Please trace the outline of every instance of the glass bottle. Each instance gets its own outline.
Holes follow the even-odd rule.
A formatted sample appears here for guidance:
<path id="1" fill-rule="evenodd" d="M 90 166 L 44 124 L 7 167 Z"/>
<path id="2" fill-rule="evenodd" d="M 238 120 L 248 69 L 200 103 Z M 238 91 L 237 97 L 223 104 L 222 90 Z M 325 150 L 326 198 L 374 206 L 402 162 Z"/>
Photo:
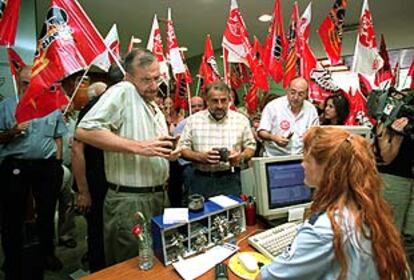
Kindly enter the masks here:
<path id="1" fill-rule="evenodd" d="M 142 270 L 150 270 L 153 266 L 153 259 L 154 253 L 153 255 L 151 236 L 147 234 L 146 235 L 144 231 L 144 238 L 141 240 L 139 240 L 139 268 Z"/>

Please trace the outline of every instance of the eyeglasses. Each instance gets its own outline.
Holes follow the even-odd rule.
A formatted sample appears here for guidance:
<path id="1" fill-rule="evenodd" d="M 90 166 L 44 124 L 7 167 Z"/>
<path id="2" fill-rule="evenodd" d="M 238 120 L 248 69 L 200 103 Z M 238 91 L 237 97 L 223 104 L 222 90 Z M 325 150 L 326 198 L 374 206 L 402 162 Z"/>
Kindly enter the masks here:
<path id="1" fill-rule="evenodd" d="M 161 84 L 162 79 L 159 75 L 158 77 L 152 78 L 140 78 L 139 81 L 145 85 L 149 85 L 153 83 L 154 82 L 158 85 L 160 82 Z"/>

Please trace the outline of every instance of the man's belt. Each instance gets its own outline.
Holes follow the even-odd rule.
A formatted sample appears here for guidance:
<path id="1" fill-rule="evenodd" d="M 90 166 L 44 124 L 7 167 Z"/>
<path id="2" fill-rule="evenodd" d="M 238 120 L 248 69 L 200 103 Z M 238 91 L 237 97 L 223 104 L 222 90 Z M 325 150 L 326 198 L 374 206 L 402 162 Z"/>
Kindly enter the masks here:
<path id="1" fill-rule="evenodd" d="M 136 193 L 149 193 L 162 192 L 164 191 L 164 187 L 165 186 L 161 185 L 150 187 L 136 187 L 124 186 L 111 183 L 108 182 L 108 184 L 109 188 L 117 192 Z"/>
<path id="2" fill-rule="evenodd" d="M 214 171 L 202 171 L 198 169 L 195 169 L 195 173 L 198 174 L 205 176 L 217 177 L 226 176 L 230 175 L 237 174 L 240 172 L 240 168 L 237 167 L 233 169 L 235 170 L 228 169 L 230 170 Z"/>

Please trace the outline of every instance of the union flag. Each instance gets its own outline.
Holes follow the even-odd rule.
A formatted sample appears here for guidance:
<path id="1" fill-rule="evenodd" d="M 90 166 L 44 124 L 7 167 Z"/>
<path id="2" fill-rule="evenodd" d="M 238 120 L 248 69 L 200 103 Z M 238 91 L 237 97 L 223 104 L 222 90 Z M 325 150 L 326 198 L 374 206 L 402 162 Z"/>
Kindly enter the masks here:
<path id="1" fill-rule="evenodd" d="M 265 42 L 263 57 L 263 62 L 269 73 L 272 77 L 275 82 L 278 83 L 283 80 L 283 61 L 286 55 L 287 44 L 284 32 L 283 21 L 280 0 L 275 0 L 272 23 L 270 27 L 268 35 Z"/>
<path id="2" fill-rule="evenodd" d="M 336 65 L 340 61 L 342 45 L 343 25 L 347 4 L 347 0 L 335 0 L 335 2 L 327 17 L 325 19 L 317 31 L 319 35 L 326 53 L 332 65 Z"/>
<path id="3" fill-rule="evenodd" d="M 293 7 L 289 29 L 288 40 L 288 54 L 286 59 L 285 68 L 285 72 L 283 80 L 283 87 L 286 88 L 288 87 L 291 80 L 295 77 L 299 75 L 300 69 L 300 61 L 298 57 L 297 44 L 297 27 L 299 19 L 299 10 L 297 2 L 295 2 Z"/>
<path id="4" fill-rule="evenodd" d="M 36 117 L 35 114 L 25 113 L 31 111 L 26 108 L 33 106 L 37 96 L 42 94 L 50 88 L 53 83 L 88 66 L 97 56 L 105 51 L 106 47 L 103 39 L 77 1 L 59 0 L 51 0 L 50 4 L 38 42 L 32 69 L 32 74 L 30 83 L 28 88 L 22 99 L 19 103 L 16 110 L 16 119 L 18 123 L 26 121 Z M 43 112 L 46 114 L 53 111 L 57 108 L 53 106 Z"/>

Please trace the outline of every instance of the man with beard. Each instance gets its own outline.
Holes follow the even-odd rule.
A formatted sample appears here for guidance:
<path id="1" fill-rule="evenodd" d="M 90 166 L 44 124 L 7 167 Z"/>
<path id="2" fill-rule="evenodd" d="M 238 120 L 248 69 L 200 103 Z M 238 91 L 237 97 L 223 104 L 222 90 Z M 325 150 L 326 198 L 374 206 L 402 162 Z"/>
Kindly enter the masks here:
<path id="1" fill-rule="evenodd" d="M 168 131 L 164 115 L 153 100 L 157 95 L 160 76 L 159 63 L 150 51 L 143 49 L 133 49 L 125 59 L 125 65 L 126 75 L 123 81 L 111 87 L 107 91 L 83 118 L 79 124 L 75 139 L 104 150 L 105 173 L 109 188 L 105 198 L 103 214 L 104 220 L 104 243 L 107 265 L 121 262 L 137 255 L 138 241 L 131 233 L 131 228 L 136 222 L 134 215 L 138 210 L 144 215 L 147 221 L 144 233 L 150 239 L 149 221 L 155 215 L 161 214 L 166 203 L 164 187 L 169 175 L 169 160 L 177 158 L 180 153 L 172 151 L 174 137 L 168 136 Z"/>
<path id="2" fill-rule="evenodd" d="M 189 188 L 189 193 L 195 193 L 202 194 L 205 198 L 222 194 L 226 195 L 231 194 L 238 195 L 241 190 L 239 165 L 247 161 L 255 154 L 256 143 L 251 130 L 249 120 L 242 114 L 234 111 L 228 110 L 230 98 L 230 89 L 223 81 L 218 81 L 211 84 L 207 87 L 207 109 L 199 112 L 189 117 L 186 125 L 180 139 L 179 147 L 182 151 L 182 156 L 187 159 L 193 162 L 195 168 L 193 173 L 188 176 L 185 183 Z"/>

